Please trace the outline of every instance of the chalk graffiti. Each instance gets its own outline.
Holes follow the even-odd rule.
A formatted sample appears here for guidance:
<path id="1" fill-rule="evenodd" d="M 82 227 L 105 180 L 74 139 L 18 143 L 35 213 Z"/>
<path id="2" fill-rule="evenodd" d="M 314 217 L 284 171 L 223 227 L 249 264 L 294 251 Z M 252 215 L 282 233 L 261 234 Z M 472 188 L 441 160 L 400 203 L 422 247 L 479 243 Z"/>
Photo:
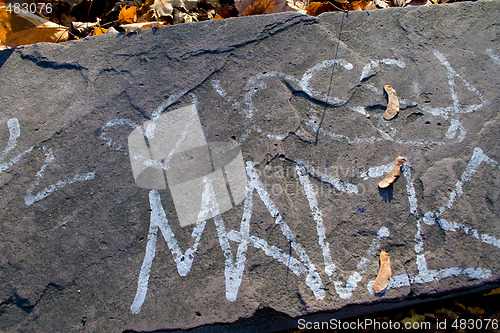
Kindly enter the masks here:
<path id="1" fill-rule="evenodd" d="M 424 246 L 422 222 L 428 225 L 434 225 L 436 222 L 444 231 L 457 231 L 461 229 L 466 233 L 483 242 L 500 248 L 500 241 L 495 237 L 484 233 L 480 235 L 477 229 L 465 226 L 456 222 L 451 222 L 438 218 L 445 212 L 453 206 L 456 199 L 460 198 L 463 194 L 463 187 L 465 183 L 470 182 L 482 163 L 486 163 L 490 165 L 497 166 L 498 162 L 490 158 L 478 147 L 476 147 L 470 160 L 460 179 L 455 185 L 455 189 L 450 193 L 448 201 L 436 211 L 428 211 L 421 217 L 417 214 L 418 204 L 414 185 L 414 181 L 411 174 L 411 164 L 407 162 L 403 172 L 404 177 L 406 181 L 406 185 L 410 209 L 410 213 L 416 218 L 416 224 L 417 230 L 415 236 L 415 244 L 414 249 L 416 253 L 418 274 L 411 273 L 391 277 L 388 288 L 397 288 L 410 285 L 412 283 L 425 283 L 432 282 L 451 277 L 455 277 L 461 275 L 467 275 L 473 279 L 486 279 L 492 277 L 492 271 L 481 267 L 476 268 L 470 267 L 466 268 L 452 267 L 436 270 L 428 269 L 424 252 Z M 368 291 L 372 293 L 371 288 L 373 281 L 370 281 L 367 286 Z M 372 168 L 373 177 L 377 177 L 379 173 L 374 173 Z M 387 164 L 377 169 L 387 168 Z"/>
<path id="2" fill-rule="evenodd" d="M 204 179 L 204 188 L 197 222 L 191 234 L 191 246 L 183 252 L 166 216 L 159 190 L 149 190 L 149 203 L 151 210 L 148 240 L 137 283 L 137 291 L 131 306 L 132 313 L 139 313 L 146 299 L 151 268 L 155 257 L 158 232 L 160 230 L 170 250 L 180 276 L 186 276 L 190 271 L 207 222 L 207 216 L 212 216 L 220 246 L 225 258 L 225 273 L 226 299 L 230 301 L 236 300 L 245 268 L 249 245 L 261 250 L 268 256 L 288 267 L 293 274 L 302 278 L 315 297 L 320 300 L 326 296 L 324 282 L 306 249 L 300 244 L 260 178 L 252 161 L 246 161 L 247 186 L 239 230 L 227 230 L 209 178 Z M 492 277 L 492 271 L 483 267 L 452 267 L 433 269 L 428 267 L 424 250 L 424 226 L 438 225 L 442 229 L 449 232 L 462 231 L 477 240 L 499 248 L 500 242 L 497 237 L 459 223 L 445 220 L 440 216 L 462 196 L 465 187 L 482 164 L 499 165 L 476 146 L 466 168 L 446 204 L 438 210 L 419 215 L 417 196 L 412 175 L 411 158 L 407 158 L 403 173 L 406 184 L 409 212 L 416 222 L 415 244 L 414 248 L 418 272 L 392 276 L 388 289 L 398 288 L 416 283 L 429 283 L 466 274 L 470 279 L 486 279 Z M 312 185 L 310 178 L 346 194 L 358 195 L 362 193 L 363 182 L 387 174 L 392 167 L 392 163 L 371 167 L 359 173 L 360 183 L 354 184 L 320 171 L 306 162 L 299 160 L 287 160 L 293 167 L 308 204 L 318 237 L 317 243 L 321 249 L 325 273 L 340 298 L 349 300 L 355 292 L 384 240 L 390 237 L 391 231 L 384 225 L 380 228 L 354 270 L 344 281 L 338 273 L 326 234 L 322 211 L 318 201 L 318 192 Z M 438 62 L 446 71 L 448 87 L 453 105 L 445 107 L 433 107 L 403 98 L 399 99 L 401 104 L 414 107 L 434 117 L 440 117 L 449 123 L 441 141 L 421 140 L 404 140 L 397 138 L 397 131 L 393 128 L 377 128 L 378 136 L 353 137 L 319 129 L 319 133 L 329 140 L 369 145 L 379 142 L 389 141 L 404 145 L 443 145 L 462 142 L 468 134 L 460 120 L 460 114 L 474 112 L 482 108 L 486 103 L 483 95 L 454 69 L 443 54 L 436 50 L 432 53 Z M 333 106 L 346 105 L 347 101 L 315 90 L 310 83 L 314 75 L 327 68 L 337 65 L 348 71 L 353 70 L 353 64 L 341 59 L 336 61 L 326 60 L 306 70 L 300 78 L 274 71 L 256 74 L 247 80 L 242 103 L 227 92 L 219 80 L 212 80 L 211 85 L 215 92 L 235 109 L 240 114 L 244 128 L 241 135 L 231 145 L 240 147 L 254 130 L 271 140 L 282 141 L 292 133 L 268 133 L 256 124 L 256 115 L 260 112 L 255 104 L 256 93 L 267 88 L 265 79 L 278 78 L 288 86 L 297 88 L 311 99 Z M 269 243 L 264 239 L 251 234 L 251 223 L 255 198 L 260 199 L 294 252 L 290 252 Z M 359 80 L 372 94 L 381 95 L 383 91 L 368 83 L 373 75 L 372 71 L 378 66 L 395 66 L 401 69 L 407 68 L 405 62 L 399 59 L 373 60 L 362 68 Z M 126 118 L 109 121 L 102 129 L 101 138 L 116 150 L 123 150 L 121 146 L 108 137 L 107 131 L 114 126 L 127 126 L 134 129 L 139 126 Z M 456 80 L 460 80 L 468 91 L 475 95 L 479 102 L 471 105 L 462 105 L 456 89 Z M 180 99 L 184 94 L 172 96 L 156 109 L 151 120 L 158 119 L 165 110 Z M 364 106 L 351 105 L 347 108 L 368 118 L 374 116 Z M 315 114 L 310 114 L 306 126 L 316 131 L 318 122 Z M 229 241 L 237 242 L 238 246 L 235 253 Z M 293 134 L 300 137 L 304 134 L 298 128 Z M 370 294 L 372 281 L 368 281 L 365 285 Z M 148 161 L 152 165 L 156 161 Z"/>
<path id="3" fill-rule="evenodd" d="M 8 161 L 4 162 L 7 156 L 16 146 L 17 140 L 20 136 L 20 128 L 19 123 L 17 118 L 10 118 L 7 122 L 9 133 L 9 138 L 6 146 L 4 150 L 0 156 L 0 174 L 18 162 L 24 156 L 32 151 L 34 147 L 30 147 L 30 148 L 20 153 Z"/>
<path id="4" fill-rule="evenodd" d="M 297 241 L 293 232 L 286 222 L 261 181 L 252 163 L 247 161 L 247 174 L 249 178 L 242 217 L 239 231 L 233 230 L 227 232 L 222 217 L 218 212 L 218 207 L 210 180 L 207 178 L 199 217 L 208 215 L 209 210 L 214 210 L 214 218 L 220 245 L 225 257 L 226 297 L 230 302 L 236 300 L 246 261 L 246 252 L 249 244 L 262 251 L 268 256 L 289 267 L 296 276 L 305 276 L 305 283 L 313 292 L 316 298 L 321 299 L 325 297 L 324 286 L 315 266 L 303 246 Z M 146 296 L 150 270 L 155 254 L 158 228 L 160 229 L 176 262 L 179 275 L 184 276 L 190 271 L 198 245 L 206 224 L 205 220 L 197 223 L 191 236 L 195 241 L 193 246 L 182 253 L 164 211 L 158 191 L 151 189 L 150 194 L 151 218 L 146 252 L 139 276 L 137 292 L 131 307 L 132 313 L 139 313 Z M 375 255 L 380 245 L 380 240 L 389 237 L 389 230 L 385 227 L 380 228 L 376 237 L 372 242 L 365 256 L 361 258 L 357 266 L 357 271 L 352 274 L 345 283 L 341 279 L 335 272 L 335 266 L 331 258 L 329 244 L 324 242 L 326 237 L 320 210 L 315 198 L 316 194 L 305 172 L 305 167 L 297 165 L 296 170 L 307 196 L 316 223 L 319 244 L 322 248 L 326 267 L 325 271 L 334 283 L 335 288 L 340 297 L 346 299 L 351 297 L 370 261 Z M 266 240 L 250 234 L 250 224 L 252 215 L 253 199 L 254 191 L 265 205 L 275 224 L 279 226 L 283 235 L 297 255 L 298 259 L 292 256 L 282 249 L 269 244 Z M 233 264 L 233 255 L 228 239 L 239 243 L 235 259 Z"/>
<path id="5" fill-rule="evenodd" d="M 90 172 L 83 175 L 76 174 L 63 180 L 59 180 L 55 184 L 51 184 L 39 192 L 35 193 L 35 188 L 40 185 L 41 181 L 46 170 L 54 160 L 54 154 L 52 149 L 48 149 L 44 146 L 38 147 L 31 147 L 20 153 L 6 162 L 4 161 L 9 153 L 15 149 L 17 141 L 21 134 L 19 122 L 17 118 L 12 118 L 7 121 L 7 125 L 9 132 L 9 138 L 6 146 L 0 157 L 0 174 L 19 162 L 23 157 L 35 150 L 42 150 L 45 154 L 45 161 L 40 170 L 36 173 L 35 178 L 28 188 L 25 195 L 24 200 L 26 205 L 29 206 L 45 198 L 54 192 L 73 183 L 81 182 L 93 179 L 95 176 L 95 172 Z"/>
<path id="6" fill-rule="evenodd" d="M 500 56 L 496 55 L 492 49 L 486 49 L 486 52 L 488 55 L 493 61 L 496 65 L 500 66 Z"/>
<path id="7" fill-rule="evenodd" d="M 287 74 L 275 71 L 257 74 L 249 78 L 245 87 L 244 106 L 228 93 L 222 86 L 219 80 L 211 80 L 212 87 L 222 98 L 228 102 L 243 116 L 244 132 L 234 145 L 242 144 L 254 129 L 261 134 L 262 130 L 256 123 L 254 116 L 260 111 L 255 107 L 254 98 L 257 92 L 267 88 L 264 79 L 276 77 L 282 79 L 287 85 L 297 87 L 310 98 L 334 106 L 344 105 L 348 101 L 335 97 L 329 96 L 310 87 L 310 81 L 313 75 L 319 71 L 338 64 L 348 71 L 353 70 L 353 65 L 344 59 L 335 60 L 328 60 L 314 66 L 307 70 L 300 79 Z M 441 52 L 434 50 L 433 54 L 447 72 L 449 91 L 453 105 L 446 107 L 433 107 L 400 97 L 400 105 L 412 106 L 435 117 L 440 117 L 449 122 L 449 126 L 445 136 L 449 141 L 462 142 L 465 138 L 466 132 L 459 118 L 459 114 L 473 112 L 483 107 L 486 102 L 483 95 L 459 74 L 455 70 Z M 344 141 L 349 143 L 372 144 L 376 142 L 389 141 L 405 145 L 444 145 L 447 141 L 415 140 L 402 140 L 396 138 L 397 130 L 389 126 L 389 134 L 381 128 L 376 128 L 380 137 L 351 137 L 327 131 L 320 128 L 319 133 L 335 141 Z M 404 61 L 396 59 L 383 59 L 372 61 L 365 65 L 362 70 L 359 81 L 365 83 L 365 87 L 376 95 L 383 95 L 382 91 L 373 85 L 366 83 L 373 75 L 372 70 L 380 65 L 395 66 L 403 69 L 407 67 Z M 455 88 L 455 79 L 461 80 L 467 90 L 476 95 L 479 103 L 466 106 L 461 105 L 460 100 Z M 318 132 L 318 115 L 310 114 L 306 126 Z M 370 117 L 369 113 L 364 106 L 348 106 L 351 111 Z M 264 133 L 270 139 L 282 141 L 291 133 L 282 133 L 278 134 Z M 495 60 L 494 55 L 491 50 L 487 53 Z M 294 133 L 300 136 L 300 131 Z"/>
<path id="8" fill-rule="evenodd" d="M 297 242 L 293 233 L 270 197 L 251 162 L 247 162 L 247 174 L 249 178 L 241 223 L 239 231 L 234 230 L 226 231 L 222 217 L 217 213 L 218 207 L 209 181 L 204 192 L 200 216 L 206 215 L 209 209 L 215 210 L 214 222 L 216 226 L 220 245 L 225 255 L 226 297 L 230 302 L 236 299 L 245 266 L 248 244 L 260 249 L 268 256 L 289 267 L 292 272 L 298 276 L 305 276 L 305 282 L 318 300 L 325 297 L 322 281 L 314 265 L 301 244 Z M 193 246 L 182 253 L 164 212 L 159 193 L 155 190 L 150 191 L 151 221 L 146 252 L 139 276 L 137 294 L 131 307 L 132 313 L 139 313 L 146 296 L 150 270 L 155 254 L 158 228 L 161 230 L 175 261 L 180 276 L 185 276 L 191 269 L 194 256 L 206 224 L 205 220 L 196 224 L 191 236 L 195 241 Z M 365 254 L 357 264 L 357 268 L 344 283 L 335 271 L 336 267 L 331 256 L 329 243 L 326 239 L 321 210 L 318 205 L 315 191 L 310 182 L 307 167 L 302 163 L 296 163 L 295 168 L 301 184 L 307 197 L 318 235 L 318 243 L 322 250 L 325 265 L 324 269 L 340 298 L 349 299 L 361 281 L 368 265 L 380 247 L 381 241 L 391 235 L 388 227 L 381 227 Z M 412 283 L 427 283 L 461 275 L 467 275 L 473 279 L 486 279 L 492 276 L 491 270 L 471 267 L 467 268 L 451 267 L 438 270 L 428 269 L 423 249 L 422 228 L 421 222 L 431 225 L 430 218 L 437 218 L 433 212 L 426 213 L 423 218 L 419 218 L 417 212 L 418 204 L 411 174 L 411 163 L 407 162 L 403 172 L 406 183 L 410 213 L 417 218 L 417 231 L 415 236 L 418 274 L 409 273 L 392 277 L 388 289 L 408 286 Z M 279 227 L 282 233 L 298 256 L 298 260 L 282 249 L 269 244 L 266 240 L 250 234 L 250 224 L 252 216 L 253 197 L 255 191 Z M 470 181 L 483 161 L 494 166 L 499 164 L 485 155 L 480 148 L 475 148 L 468 166 L 457 185 L 458 193 L 450 193 L 450 201 L 443 207 L 451 208 L 455 197 L 460 197 L 463 183 Z M 499 247 L 499 241 L 496 237 L 486 234 L 479 235 L 476 229 L 466 227 L 457 223 L 451 224 L 438 219 L 438 224 L 444 229 L 454 231 L 459 228 L 488 244 Z M 371 168 L 359 175 L 365 180 L 385 175 L 391 169 L 392 163 Z M 239 243 L 234 265 L 233 256 L 228 239 Z M 367 288 L 370 294 L 373 281 L 368 281 Z M 441 214 L 446 210 L 440 209 Z M 340 189 L 347 192 L 345 188 Z"/>
<path id="9" fill-rule="evenodd" d="M 45 161 L 41 168 L 35 176 L 35 178 L 29 187 L 24 198 L 25 204 L 29 206 L 38 201 L 43 199 L 52 193 L 66 186 L 77 182 L 81 182 L 89 180 L 94 179 L 95 175 L 95 172 L 90 172 L 86 174 L 82 175 L 76 174 L 72 177 L 69 177 L 63 180 L 60 180 L 54 184 L 50 185 L 44 189 L 34 194 L 35 189 L 40 183 L 43 176 L 46 170 L 54 160 L 54 155 L 52 149 L 47 149 L 43 146 L 42 149 L 45 153 Z"/>

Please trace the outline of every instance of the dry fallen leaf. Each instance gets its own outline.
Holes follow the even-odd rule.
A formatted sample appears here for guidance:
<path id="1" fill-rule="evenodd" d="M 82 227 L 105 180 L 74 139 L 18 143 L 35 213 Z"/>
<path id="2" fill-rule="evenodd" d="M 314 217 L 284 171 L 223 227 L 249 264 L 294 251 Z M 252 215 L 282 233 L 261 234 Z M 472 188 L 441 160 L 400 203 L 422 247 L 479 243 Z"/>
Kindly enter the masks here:
<path id="1" fill-rule="evenodd" d="M 441 308 L 436 310 L 435 309 L 436 314 L 440 315 L 444 315 L 444 316 L 455 319 L 460 317 L 460 314 L 450 309 L 445 308 Z"/>
<path id="2" fill-rule="evenodd" d="M 468 307 L 455 300 L 454 303 L 454 305 L 471 314 L 481 316 L 479 315 L 484 315 L 485 311 L 485 310 L 479 307 Z"/>
<path id="3" fill-rule="evenodd" d="M 306 1 L 290 0 L 287 3 L 288 7 L 292 9 L 291 10 L 304 14 L 306 14 L 306 9 L 307 5 Z"/>
<path id="4" fill-rule="evenodd" d="M 375 5 L 380 8 L 388 8 L 389 6 L 389 4 L 383 0 L 374 0 Z"/>
<path id="5" fill-rule="evenodd" d="M 387 187 L 394 182 L 396 178 L 400 176 L 401 172 L 401 167 L 406 161 L 404 157 L 400 156 L 398 156 L 395 160 L 393 168 L 391 170 L 387 176 L 380 182 L 378 186 L 381 188 L 385 188 Z"/>
<path id="6" fill-rule="evenodd" d="M 157 28 L 163 26 L 164 26 L 164 24 L 160 22 L 146 22 L 142 23 L 137 23 L 120 25 L 120 27 L 124 29 L 125 30 L 125 34 L 136 33 L 140 31 L 141 30 L 151 28 Z"/>
<path id="7" fill-rule="evenodd" d="M 135 6 L 129 6 L 127 5 L 122 8 L 119 13 L 118 18 L 121 24 L 131 24 L 137 22 L 137 7 Z"/>
<path id="8" fill-rule="evenodd" d="M 386 109 L 384 113 L 384 119 L 389 120 L 393 119 L 398 113 L 399 111 L 399 102 L 395 89 L 390 85 L 384 85 L 384 90 L 386 91 L 388 98 L 388 104 Z"/>
<path id="9" fill-rule="evenodd" d="M 71 22 L 71 24 L 74 30 L 76 30 L 80 33 L 82 33 L 86 30 L 94 27 L 98 25 L 99 24 L 99 20 L 96 22 L 75 22 L 77 21 Z"/>
<path id="10" fill-rule="evenodd" d="M 157 17 L 168 16 L 173 16 L 174 7 L 179 8 L 183 8 L 189 10 L 196 8 L 198 1 L 196 0 L 155 0 L 153 5 L 149 7 L 155 11 Z"/>
<path id="11" fill-rule="evenodd" d="M 489 292 L 484 294 L 484 296 L 499 295 L 500 293 L 500 288 L 497 288 L 493 289 Z"/>
<path id="12" fill-rule="evenodd" d="M 382 250 L 380 254 L 380 266 L 378 274 L 374 282 L 371 287 L 371 288 L 374 293 L 379 293 L 386 289 L 389 283 L 390 278 L 392 274 L 390 261 L 390 257 L 388 253 Z"/>
<path id="13" fill-rule="evenodd" d="M 410 6 L 429 6 L 434 4 L 436 3 L 430 0 L 412 0 L 405 5 Z"/>
<path id="14" fill-rule="evenodd" d="M 402 7 L 404 6 L 412 0 L 391 0 L 392 7 L 393 6 L 398 7 Z"/>
<path id="15" fill-rule="evenodd" d="M 6 9 L 5 3 L 0 3 L 0 42 L 6 46 L 13 47 L 41 42 L 58 42 L 67 41 L 69 38 L 68 28 L 49 21 L 39 16 L 29 13 L 23 13 L 7 12 Z"/>
<path id="16" fill-rule="evenodd" d="M 376 9 L 376 6 L 374 2 L 373 1 L 365 0 L 356 0 L 349 2 L 347 6 L 347 9 L 351 11 L 364 10 L 369 10 Z"/>
<path id="17" fill-rule="evenodd" d="M 317 16 L 325 12 L 337 11 L 341 11 L 342 9 L 328 1 L 324 2 L 311 2 L 306 8 L 306 14 L 309 15 L 313 16 Z"/>
<path id="18" fill-rule="evenodd" d="M 283 4 L 286 4 L 286 1 L 278 0 L 240 0 L 235 2 L 235 4 L 241 16 L 255 15 L 264 14 L 269 14 L 275 12 L 282 11 L 274 9 L 279 5 L 284 8 Z"/>
<path id="19" fill-rule="evenodd" d="M 400 321 L 405 325 L 407 325 L 410 327 L 417 327 L 419 326 L 415 326 L 419 323 L 425 322 L 425 316 L 423 315 L 417 314 L 413 308 L 410 311 L 411 317 L 407 317 Z"/>
<path id="20" fill-rule="evenodd" d="M 173 7 L 171 1 L 167 0 L 155 0 L 154 4 L 150 6 L 155 12 L 157 17 L 166 16 L 171 16 L 173 11 Z"/>
<path id="21" fill-rule="evenodd" d="M 299 1 L 285 0 L 236 0 L 235 5 L 239 12 L 241 16 L 268 14 L 283 12 L 288 11 L 297 11 L 305 14 L 306 12 L 305 6 L 303 2 Z"/>
<path id="22" fill-rule="evenodd" d="M 99 35 L 104 34 L 109 30 L 101 27 L 98 27 L 94 26 L 93 29 L 94 29 L 93 31 L 93 35 Z"/>

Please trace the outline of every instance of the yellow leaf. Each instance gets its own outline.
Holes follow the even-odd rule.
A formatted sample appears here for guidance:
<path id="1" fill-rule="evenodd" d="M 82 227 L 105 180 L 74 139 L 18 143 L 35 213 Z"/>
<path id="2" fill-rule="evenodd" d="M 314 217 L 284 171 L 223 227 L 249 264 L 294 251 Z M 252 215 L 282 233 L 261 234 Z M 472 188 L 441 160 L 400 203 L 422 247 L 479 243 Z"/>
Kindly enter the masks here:
<path id="1" fill-rule="evenodd" d="M 94 29 L 93 34 L 94 35 L 99 35 L 104 34 L 106 33 L 108 29 L 102 28 L 103 27 L 98 27 L 94 26 L 93 29 Z"/>
<path id="2" fill-rule="evenodd" d="M 390 257 L 388 253 L 382 250 L 380 254 L 380 265 L 379 272 L 371 288 L 374 293 L 379 293 L 386 289 L 389 283 L 390 278 L 392 274 L 390 261 Z"/>
<path id="3" fill-rule="evenodd" d="M 467 306 L 466 311 L 472 314 L 480 316 L 480 315 L 484 315 L 485 311 L 485 310 L 479 307 L 468 307 Z"/>
<path id="4" fill-rule="evenodd" d="M 414 309 L 411 309 L 410 311 L 411 317 L 407 317 L 400 321 L 402 323 L 411 327 L 416 323 L 421 323 L 425 321 L 425 316 L 417 314 Z"/>
<path id="5" fill-rule="evenodd" d="M 135 23 L 137 20 L 137 7 L 135 6 L 127 6 L 129 5 L 125 6 L 120 10 L 118 18 L 121 24 L 128 24 Z"/>
<path id="6" fill-rule="evenodd" d="M 21 45 L 25 45 L 40 42 L 58 42 L 67 41 L 69 38 L 68 28 L 59 25 L 49 21 L 39 16 L 29 13 L 13 13 L 7 12 L 5 3 L 0 3 L 0 42 L 10 47 L 15 47 Z"/>
<path id="7" fill-rule="evenodd" d="M 500 288 L 496 288 L 494 289 L 489 292 L 484 294 L 484 296 L 487 296 L 496 295 L 500 294 Z"/>
<path id="8" fill-rule="evenodd" d="M 485 310 L 481 308 L 477 307 L 467 307 L 457 301 L 455 301 L 454 304 L 463 310 L 472 314 L 477 315 L 483 315 L 485 312 Z"/>

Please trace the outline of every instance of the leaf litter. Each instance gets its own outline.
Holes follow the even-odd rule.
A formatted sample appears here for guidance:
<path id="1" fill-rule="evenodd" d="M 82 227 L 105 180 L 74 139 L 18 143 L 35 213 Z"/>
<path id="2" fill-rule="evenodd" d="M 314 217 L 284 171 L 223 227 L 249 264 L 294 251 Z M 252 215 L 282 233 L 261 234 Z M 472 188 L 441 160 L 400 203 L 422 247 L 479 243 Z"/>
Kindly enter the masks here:
<path id="1" fill-rule="evenodd" d="M 401 7 L 413 5 L 430 5 L 463 0 L 333 0 L 329 1 L 307 0 L 133 0 L 57 0 L 50 9 L 44 6 L 43 10 L 25 14 L 8 11 L 8 2 L 0 2 L 0 50 L 40 42 L 60 42 L 108 33 L 135 33 L 147 28 L 157 28 L 170 25 L 243 16 L 269 14 L 290 11 L 316 16 L 326 12 L 383 9 L 389 7 Z M 36 4 L 36 0 L 24 0 L 23 3 Z"/>

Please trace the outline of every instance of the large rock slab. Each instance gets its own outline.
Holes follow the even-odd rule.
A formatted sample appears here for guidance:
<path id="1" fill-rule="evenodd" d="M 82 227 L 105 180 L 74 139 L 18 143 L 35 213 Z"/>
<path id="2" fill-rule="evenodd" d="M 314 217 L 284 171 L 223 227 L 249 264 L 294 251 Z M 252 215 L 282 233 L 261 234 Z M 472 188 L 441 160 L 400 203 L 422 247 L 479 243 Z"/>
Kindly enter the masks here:
<path id="1" fill-rule="evenodd" d="M 270 309 L 294 317 L 343 309 L 354 304 L 378 307 L 389 302 L 431 297 L 500 282 L 500 229 L 499 68 L 499 1 L 483 1 L 440 6 L 326 14 L 317 18 L 291 13 L 173 26 L 129 36 L 108 35 L 60 44 L 40 44 L 0 52 L 1 143 L 0 168 L 0 332 L 110 332 L 185 329 L 213 323 L 229 323 L 251 316 L 259 309 Z M 174 190 L 163 184 L 171 155 L 167 150 L 160 161 L 145 160 L 129 149 L 136 143 L 139 151 L 181 146 L 190 123 L 205 137 L 191 148 L 219 156 L 211 143 L 226 143 L 232 152 L 221 165 L 186 150 L 182 160 L 200 168 L 186 170 L 189 179 L 203 180 L 205 163 L 216 170 L 241 157 L 234 170 L 207 177 L 198 198 L 178 185 Z M 378 272 L 378 255 L 382 249 L 390 254 L 393 276 L 386 292 L 375 296 L 369 289 Z M 385 84 L 393 85 L 402 106 L 398 117 L 388 122 L 382 118 L 387 102 L 382 92 Z M 407 158 L 402 176 L 386 191 L 377 188 L 398 154 Z M 153 142 L 150 126 L 143 143 L 141 126 L 165 120 L 161 138 Z M 336 68 L 327 98 L 337 38 L 343 20 L 343 27 Z M 136 161 L 144 161 L 155 178 L 139 178 Z M 170 116 L 184 106 L 189 118 L 169 123 Z M 221 210 L 217 215 L 216 204 L 225 190 L 232 194 Z M 181 224 L 175 212 L 182 201 L 189 216 Z M 197 221 L 195 217 L 203 207 L 209 219 Z M 184 172 L 168 184 L 184 184 Z M 242 183 L 230 178 L 241 173 L 248 179 Z M 322 111 L 327 110 L 315 144 Z M 135 129 L 138 142 L 128 138 Z M 243 196 L 234 194 L 243 184 Z"/>

